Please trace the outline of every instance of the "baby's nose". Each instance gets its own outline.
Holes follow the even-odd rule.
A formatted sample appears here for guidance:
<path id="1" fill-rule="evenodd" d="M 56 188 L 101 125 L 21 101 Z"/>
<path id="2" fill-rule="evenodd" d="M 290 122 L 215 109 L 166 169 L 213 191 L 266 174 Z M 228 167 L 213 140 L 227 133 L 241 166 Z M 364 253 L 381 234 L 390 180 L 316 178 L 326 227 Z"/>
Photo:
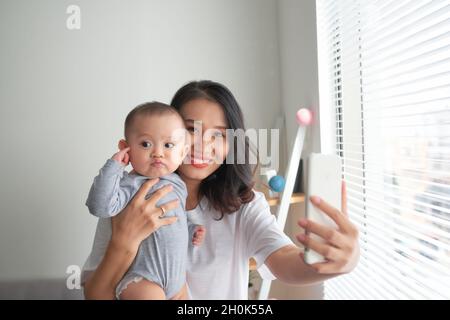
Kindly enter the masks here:
<path id="1" fill-rule="evenodd" d="M 163 157 L 163 153 L 162 150 L 158 149 L 160 148 L 155 148 L 151 154 L 151 157 L 156 158 Z"/>

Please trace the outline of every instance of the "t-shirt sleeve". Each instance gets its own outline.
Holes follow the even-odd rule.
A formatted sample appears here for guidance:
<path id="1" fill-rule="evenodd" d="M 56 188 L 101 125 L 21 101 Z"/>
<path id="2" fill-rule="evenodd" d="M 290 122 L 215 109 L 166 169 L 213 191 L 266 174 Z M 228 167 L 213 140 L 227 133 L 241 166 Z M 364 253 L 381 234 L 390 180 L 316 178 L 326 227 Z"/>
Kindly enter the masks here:
<path id="1" fill-rule="evenodd" d="M 283 231 L 278 224 L 274 215 L 271 213 L 269 205 L 263 194 L 259 192 L 255 192 L 255 198 L 248 204 L 244 208 L 242 213 L 244 220 L 244 234 L 247 245 L 249 257 L 253 257 L 255 260 L 258 268 L 263 264 L 268 256 L 275 251 L 287 245 L 293 244 L 293 242 Z"/>

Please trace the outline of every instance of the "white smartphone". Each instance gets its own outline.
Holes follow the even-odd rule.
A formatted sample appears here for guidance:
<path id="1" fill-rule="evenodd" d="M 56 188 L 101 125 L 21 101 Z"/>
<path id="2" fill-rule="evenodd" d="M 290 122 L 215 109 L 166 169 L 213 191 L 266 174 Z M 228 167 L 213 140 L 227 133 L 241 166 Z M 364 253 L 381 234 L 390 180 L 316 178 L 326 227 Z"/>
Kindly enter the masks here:
<path id="1" fill-rule="evenodd" d="M 336 155 L 329 155 L 313 153 L 307 158 L 307 179 L 306 202 L 306 218 L 328 227 L 337 228 L 336 223 L 327 215 L 313 205 L 309 199 L 310 196 L 315 195 L 323 199 L 332 206 L 341 210 L 341 185 L 342 175 L 341 158 Z M 313 264 L 325 261 L 324 257 L 310 248 L 305 248 L 304 259 L 306 264 Z M 308 235 L 312 239 L 323 243 L 325 240 L 318 236 L 312 233 Z"/>

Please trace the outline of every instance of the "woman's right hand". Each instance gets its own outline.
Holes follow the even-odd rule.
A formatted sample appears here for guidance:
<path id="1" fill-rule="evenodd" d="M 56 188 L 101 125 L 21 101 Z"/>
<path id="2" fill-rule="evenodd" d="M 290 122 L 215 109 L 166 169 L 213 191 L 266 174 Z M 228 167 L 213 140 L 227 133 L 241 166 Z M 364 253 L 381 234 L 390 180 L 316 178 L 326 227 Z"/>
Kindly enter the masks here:
<path id="1" fill-rule="evenodd" d="M 161 207 L 163 207 L 165 212 L 175 209 L 179 206 L 179 200 L 174 200 L 166 203 L 157 208 L 156 204 L 159 200 L 172 191 L 173 187 L 171 185 L 167 185 L 158 190 L 149 198 L 145 199 L 148 192 L 160 179 L 150 179 L 142 185 L 136 194 L 126 207 L 119 214 L 112 218 L 112 236 L 111 241 L 114 246 L 118 246 L 129 251 L 137 252 L 138 247 L 143 240 L 162 226 L 174 223 L 178 218 L 172 217 L 165 218 L 161 217 L 162 211 Z"/>
<path id="2" fill-rule="evenodd" d="M 159 179 L 153 179 L 144 183 L 134 197 L 122 211 L 121 213 L 112 218 L 112 234 L 110 242 L 103 258 L 96 270 L 92 274 L 87 277 L 84 287 L 85 299 L 115 299 L 115 289 L 117 285 L 131 265 L 139 248 L 140 243 L 151 234 L 163 225 L 167 225 L 175 222 L 178 218 L 174 217 L 164 218 L 160 217 L 162 212 L 161 208 L 156 206 L 157 202 L 174 188 L 170 185 L 165 186 L 155 192 L 149 199 L 144 199 L 151 187 L 157 183 Z M 172 210 L 179 206 L 178 200 L 174 200 L 162 205 L 165 212 Z"/>

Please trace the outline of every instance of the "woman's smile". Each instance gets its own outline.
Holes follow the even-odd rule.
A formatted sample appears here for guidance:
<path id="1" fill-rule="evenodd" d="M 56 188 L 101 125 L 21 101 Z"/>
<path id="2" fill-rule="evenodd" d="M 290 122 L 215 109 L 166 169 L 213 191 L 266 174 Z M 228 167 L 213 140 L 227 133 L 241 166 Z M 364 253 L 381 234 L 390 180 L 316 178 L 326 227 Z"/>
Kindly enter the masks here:
<path id="1" fill-rule="evenodd" d="M 194 167 L 198 169 L 206 168 L 211 162 L 212 164 L 212 160 L 213 159 L 209 158 L 204 159 L 206 158 L 201 159 L 197 158 L 192 158 L 192 156 L 189 160 L 189 164 L 190 164 Z"/>

